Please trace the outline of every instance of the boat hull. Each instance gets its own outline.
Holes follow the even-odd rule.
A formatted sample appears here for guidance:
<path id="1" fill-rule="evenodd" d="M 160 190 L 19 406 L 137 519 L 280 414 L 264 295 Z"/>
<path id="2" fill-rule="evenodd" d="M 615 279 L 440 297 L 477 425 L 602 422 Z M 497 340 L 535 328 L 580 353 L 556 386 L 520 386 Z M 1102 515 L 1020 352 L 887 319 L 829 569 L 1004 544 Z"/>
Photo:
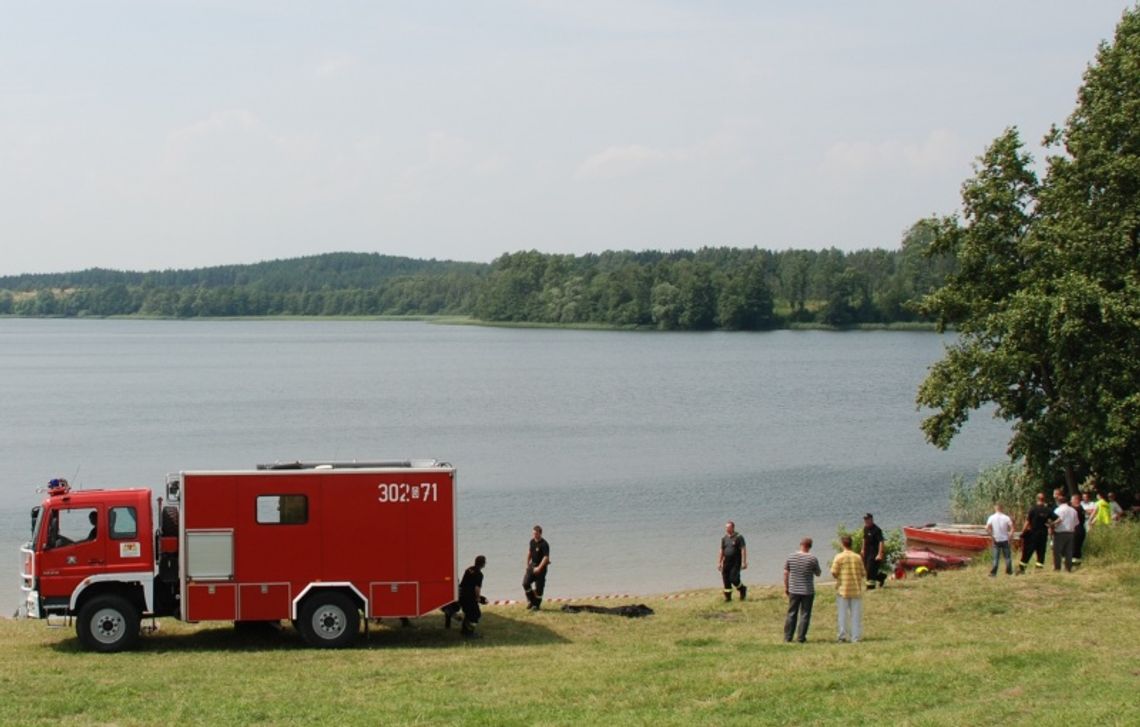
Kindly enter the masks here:
<path id="1" fill-rule="evenodd" d="M 906 550 L 899 562 L 905 570 L 913 570 L 919 567 L 925 567 L 931 570 L 941 570 L 964 567 L 972 560 L 968 557 L 939 553 L 926 548 L 911 548 Z"/>
<path id="2" fill-rule="evenodd" d="M 942 525 L 935 524 L 922 526 L 907 526 L 902 529 L 909 547 L 920 547 L 939 553 L 954 555 L 976 555 L 991 548 L 992 540 L 986 533 L 983 526 L 953 525 Z M 1019 538 L 1014 533 L 1014 546 L 1019 546 Z"/>

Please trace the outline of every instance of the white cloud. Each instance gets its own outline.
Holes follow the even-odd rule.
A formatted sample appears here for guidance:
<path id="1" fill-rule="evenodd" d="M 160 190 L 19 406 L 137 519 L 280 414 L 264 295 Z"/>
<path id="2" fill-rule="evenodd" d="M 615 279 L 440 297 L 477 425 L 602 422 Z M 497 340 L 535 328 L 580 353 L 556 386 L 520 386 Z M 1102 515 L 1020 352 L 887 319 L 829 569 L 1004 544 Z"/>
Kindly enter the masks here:
<path id="1" fill-rule="evenodd" d="M 880 141 L 842 141 L 832 144 L 825 153 L 825 165 L 831 170 L 838 173 L 856 173 L 887 170 L 905 170 L 918 173 L 926 173 L 960 168 L 970 155 L 968 144 L 954 132 L 944 129 L 936 129 L 929 132 L 925 138 L 915 141 L 893 139 Z"/>
<path id="2" fill-rule="evenodd" d="M 612 146 L 585 159 L 578 167 L 575 175 L 577 179 L 610 178 L 634 175 L 648 168 L 679 159 L 680 155 L 676 152 L 669 152 L 635 144 L 622 146 Z"/>
<path id="3" fill-rule="evenodd" d="M 574 176 L 580 180 L 629 177 L 666 168 L 684 166 L 690 167 L 708 162 L 722 165 L 727 172 L 745 162 L 755 154 L 754 141 L 762 136 L 759 132 L 760 123 L 752 119 L 727 119 L 716 132 L 689 145 L 666 148 L 659 148 L 643 144 L 613 145 L 589 156 L 577 166 Z"/>
<path id="4" fill-rule="evenodd" d="M 263 125 L 255 115 L 247 110 L 235 109 L 213 112 L 206 118 L 175 129 L 169 135 L 170 146 L 175 149 L 185 148 L 200 141 L 236 133 L 255 132 L 264 129 Z"/>
<path id="5" fill-rule="evenodd" d="M 311 72 L 312 76 L 319 79 L 329 78 L 339 76 L 355 67 L 358 64 L 354 58 L 346 54 L 341 54 L 326 58 L 317 63 Z"/>

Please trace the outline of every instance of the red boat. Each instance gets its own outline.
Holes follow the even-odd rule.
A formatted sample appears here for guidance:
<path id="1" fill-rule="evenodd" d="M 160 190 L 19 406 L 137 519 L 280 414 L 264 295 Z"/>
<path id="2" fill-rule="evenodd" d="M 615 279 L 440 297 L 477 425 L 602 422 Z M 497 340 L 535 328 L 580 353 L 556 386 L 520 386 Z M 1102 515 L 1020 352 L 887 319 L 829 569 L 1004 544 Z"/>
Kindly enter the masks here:
<path id="1" fill-rule="evenodd" d="M 925 548 L 911 548 L 906 550 L 904 556 L 899 560 L 899 564 L 908 571 L 920 567 L 925 567 L 931 570 L 940 570 L 963 567 L 971 561 L 969 557 L 942 554 Z"/>
<path id="2" fill-rule="evenodd" d="M 986 532 L 984 525 L 961 524 L 942 524 L 933 523 L 920 526 L 903 526 L 903 532 L 909 545 L 942 553 L 959 554 L 963 553 L 972 554 L 988 550 L 992 545 L 992 539 Z M 1019 542 L 1019 534 L 1013 533 L 1013 540 L 1015 547 Z"/>

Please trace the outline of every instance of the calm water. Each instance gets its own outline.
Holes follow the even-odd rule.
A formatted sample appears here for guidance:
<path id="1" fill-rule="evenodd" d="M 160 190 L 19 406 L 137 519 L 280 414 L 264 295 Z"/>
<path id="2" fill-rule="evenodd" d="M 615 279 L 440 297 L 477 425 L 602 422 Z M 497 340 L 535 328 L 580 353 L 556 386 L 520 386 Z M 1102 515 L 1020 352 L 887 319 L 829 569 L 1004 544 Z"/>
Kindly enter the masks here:
<path id="1" fill-rule="evenodd" d="M 0 613 L 12 613 L 18 600 L 16 548 L 26 537 L 36 488 L 60 475 L 83 487 L 149 486 L 160 490 L 167 471 L 249 467 L 274 460 L 440 458 L 459 469 L 460 562 L 465 565 L 479 552 L 488 555 L 486 593 L 493 598 L 518 598 L 529 527 L 542 522 L 553 551 L 547 596 L 659 592 L 720 585 L 715 563 L 723 522 L 731 517 L 748 540 L 751 564 L 745 582 L 777 582 L 785 555 L 807 534 L 826 558 L 838 522 L 854 526 L 869 509 L 886 528 L 945 517 L 949 479 L 1001 460 L 1008 430 L 1004 424 L 979 414 L 947 453 L 924 444 L 913 402 L 916 387 L 947 341 L 933 334 L 894 332 L 647 333 L 517 330 L 394 322 L 0 320 L 0 542 L 11 588 L 0 590 Z"/>

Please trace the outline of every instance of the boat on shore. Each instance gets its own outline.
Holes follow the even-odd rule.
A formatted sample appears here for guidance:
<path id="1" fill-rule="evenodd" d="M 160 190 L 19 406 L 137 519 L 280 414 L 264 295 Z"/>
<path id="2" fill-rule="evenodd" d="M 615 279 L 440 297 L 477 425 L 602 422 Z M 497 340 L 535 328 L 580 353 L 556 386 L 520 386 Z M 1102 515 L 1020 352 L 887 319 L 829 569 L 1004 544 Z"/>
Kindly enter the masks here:
<path id="1" fill-rule="evenodd" d="M 964 554 L 971 555 L 988 550 L 993 544 L 983 525 L 965 524 L 948 524 L 930 523 L 920 526 L 903 526 L 903 532 L 909 547 L 928 549 L 938 553 L 954 555 Z M 1019 546 L 1019 534 L 1015 532 L 1012 536 L 1014 548 Z"/>
<path id="2" fill-rule="evenodd" d="M 906 570 L 914 570 L 920 567 L 924 567 L 932 571 L 942 570 L 965 567 L 970 561 L 971 557 L 944 554 L 936 552 L 927 548 L 908 548 L 898 563 Z"/>

